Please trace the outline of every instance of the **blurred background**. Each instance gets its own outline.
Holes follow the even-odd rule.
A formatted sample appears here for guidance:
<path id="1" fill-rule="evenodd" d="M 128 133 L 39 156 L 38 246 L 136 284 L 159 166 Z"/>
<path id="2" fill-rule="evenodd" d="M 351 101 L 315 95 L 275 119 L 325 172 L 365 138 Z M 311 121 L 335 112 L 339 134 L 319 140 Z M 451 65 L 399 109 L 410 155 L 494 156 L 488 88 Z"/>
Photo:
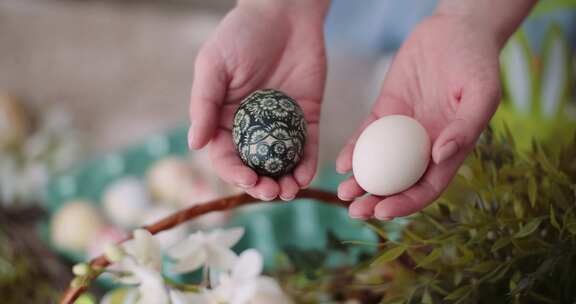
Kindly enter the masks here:
<path id="1" fill-rule="evenodd" d="M 234 6 L 234 0 L 107 0 L 0 0 L 0 295 L 8 297 L 7 303 L 47 303 L 68 284 L 71 264 L 100 251 L 104 243 L 121 239 L 125 230 L 151 220 L 153 214 L 167 214 L 184 206 L 193 197 L 199 201 L 239 192 L 222 184 L 213 174 L 202 152 L 187 155 L 185 134 L 187 125 L 188 101 L 195 56 L 201 45 L 227 11 Z M 321 128 L 321 151 L 320 174 L 316 183 L 329 188 L 335 185 L 338 178 L 333 173 L 332 164 L 339 149 L 368 112 L 394 52 L 417 22 L 431 13 L 436 1 L 365 0 L 362 4 L 342 0 L 333 2 L 326 26 L 329 60 L 329 71 Z M 541 3 L 523 27 L 536 60 L 543 52 L 545 38 L 552 23 L 561 30 L 561 41 L 568 47 L 561 62 L 570 71 L 556 82 L 574 87 L 574 47 L 576 43 L 576 14 L 573 1 L 548 0 Z M 198 227 L 211 227 L 225 224 L 231 215 L 224 214 L 197 222 Z M 529 83 L 518 90 L 529 90 Z M 573 94 L 565 97 L 573 103 Z"/>

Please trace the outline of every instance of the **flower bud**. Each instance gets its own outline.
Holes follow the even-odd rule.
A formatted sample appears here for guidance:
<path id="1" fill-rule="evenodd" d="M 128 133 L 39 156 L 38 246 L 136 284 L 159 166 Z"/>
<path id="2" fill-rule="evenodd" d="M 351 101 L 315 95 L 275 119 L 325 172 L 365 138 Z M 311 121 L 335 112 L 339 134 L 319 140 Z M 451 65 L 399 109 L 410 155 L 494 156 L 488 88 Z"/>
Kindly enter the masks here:
<path id="1" fill-rule="evenodd" d="M 122 248 L 117 245 L 112 244 L 105 247 L 104 252 L 104 254 L 109 261 L 112 262 L 119 262 L 124 256 L 124 252 Z"/>
<path id="2" fill-rule="evenodd" d="M 91 269 L 89 265 L 85 263 L 80 263 L 73 266 L 72 271 L 76 276 L 83 276 L 89 273 Z"/>

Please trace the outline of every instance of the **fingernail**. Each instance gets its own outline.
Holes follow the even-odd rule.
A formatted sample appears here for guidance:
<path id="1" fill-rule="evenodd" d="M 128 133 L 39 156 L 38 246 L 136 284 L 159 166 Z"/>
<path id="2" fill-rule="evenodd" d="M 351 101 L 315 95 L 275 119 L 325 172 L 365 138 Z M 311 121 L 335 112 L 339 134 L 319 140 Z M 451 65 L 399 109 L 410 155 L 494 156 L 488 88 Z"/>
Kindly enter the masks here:
<path id="1" fill-rule="evenodd" d="M 342 196 L 339 194 L 338 193 L 338 198 L 343 201 L 350 201 L 353 199 L 351 198 Z"/>
<path id="2" fill-rule="evenodd" d="M 289 197 L 285 197 L 281 195 L 279 196 L 281 200 L 286 201 L 290 201 L 294 200 L 295 197 L 293 196 Z"/>
<path id="3" fill-rule="evenodd" d="M 394 217 L 385 216 L 381 217 L 379 216 L 375 216 L 376 219 L 383 221 L 390 221 L 394 219 Z"/>
<path id="4" fill-rule="evenodd" d="M 349 170 L 346 170 L 340 166 L 337 165 L 336 168 L 337 173 L 341 174 L 345 174 L 349 172 Z"/>
<path id="5" fill-rule="evenodd" d="M 191 125 L 188 131 L 188 136 L 187 134 L 188 140 L 188 146 L 190 150 L 193 150 L 192 144 L 193 138 L 193 129 L 192 125 Z"/>
<path id="6" fill-rule="evenodd" d="M 449 141 L 449 142 L 440 147 L 436 152 L 434 156 L 434 163 L 439 164 L 446 160 L 452 156 L 456 153 L 458 149 L 458 144 L 454 141 Z"/>
<path id="7" fill-rule="evenodd" d="M 255 185 L 251 185 L 239 183 L 238 182 L 237 186 L 243 189 L 248 189 L 253 187 Z"/>
<path id="8" fill-rule="evenodd" d="M 267 197 L 263 195 L 261 195 L 261 200 L 266 201 L 271 201 L 275 199 L 277 197 L 275 196 Z"/>
<path id="9" fill-rule="evenodd" d="M 361 214 L 349 213 L 349 216 L 354 219 L 366 220 L 370 218 L 370 216 L 369 215 Z"/>

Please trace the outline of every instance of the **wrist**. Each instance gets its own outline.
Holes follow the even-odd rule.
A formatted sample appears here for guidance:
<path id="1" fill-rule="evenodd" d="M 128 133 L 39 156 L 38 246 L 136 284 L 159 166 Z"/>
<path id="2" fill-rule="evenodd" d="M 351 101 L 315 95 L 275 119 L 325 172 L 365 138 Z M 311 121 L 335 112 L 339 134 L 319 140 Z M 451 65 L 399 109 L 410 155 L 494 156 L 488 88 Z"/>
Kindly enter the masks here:
<path id="1" fill-rule="evenodd" d="M 330 4 L 330 0 L 256 0 L 238 0 L 237 7 L 253 10 L 257 11 L 262 14 L 274 18 L 279 18 L 289 20 L 295 23 L 314 24 L 322 26 Z"/>
<path id="2" fill-rule="evenodd" d="M 434 15 L 439 16 L 449 16 L 460 19 L 464 23 L 475 29 L 475 31 L 480 32 L 492 38 L 501 49 L 507 40 L 516 30 L 523 20 L 529 13 L 531 9 L 535 4 L 537 0 L 508 0 L 504 1 L 498 0 L 484 0 L 480 1 L 472 0 L 441 0 L 439 3 Z"/>

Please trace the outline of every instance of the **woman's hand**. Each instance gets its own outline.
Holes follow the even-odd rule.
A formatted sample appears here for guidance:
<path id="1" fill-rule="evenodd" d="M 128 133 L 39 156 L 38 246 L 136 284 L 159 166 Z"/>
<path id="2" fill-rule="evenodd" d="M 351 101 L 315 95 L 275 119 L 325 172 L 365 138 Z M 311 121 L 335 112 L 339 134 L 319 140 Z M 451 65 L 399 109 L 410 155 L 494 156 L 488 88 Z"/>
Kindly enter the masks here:
<path id="1" fill-rule="evenodd" d="M 385 79 L 381 92 L 371 113 L 357 133 L 342 150 L 337 160 L 337 170 L 341 173 L 349 172 L 352 168 L 352 154 L 356 138 L 369 123 L 383 116 L 394 114 L 404 114 L 415 118 L 425 127 L 432 141 L 432 159 L 426 173 L 416 185 L 401 193 L 386 197 L 369 195 L 360 197 L 365 193 L 352 176 L 340 184 L 338 194 L 341 199 L 354 201 L 349 208 L 350 217 L 366 219 L 372 217 L 384 220 L 407 215 L 421 210 L 435 200 L 447 186 L 487 125 L 499 103 L 500 92 L 499 73 L 499 55 L 501 43 L 493 33 L 458 16 L 436 15 L 425 20 L 417 27 L 398 52 Z"/>
<path id="2" fill-rule="evenodd" d="M 326 73 L 326 61 L 323 34 L 323 23 L 328 4 L 326 0 L 316 1 L 297 0 L 287 1 L 269 1 L 248 0 L 240 2 L 223 20 L 212 37 L 203 47 L 197 57 L 191 96 L 190 113 L 192 124 L 189 133 L 189 144 L 191 149 L 199 149 L 209 144 L 211 160 L 218 175 L 227 182 L 243 188 L 252 196 L 270 201 L 278 196 L 285 200 L 292 200 L 299 190 L 309 185 L 316 172 L 318 148 L 318 127 Z M 295 99 L 303 109 L 308 125 L 308 135 L 302 160 L 292 173 L 277 180 L 259 176 L 251 169 L 243 164 L 236 151 L 231 135 L 231 129 L 234 113 L 242 99 L 253 91 L 264 88 L 279 89 Z"/>

